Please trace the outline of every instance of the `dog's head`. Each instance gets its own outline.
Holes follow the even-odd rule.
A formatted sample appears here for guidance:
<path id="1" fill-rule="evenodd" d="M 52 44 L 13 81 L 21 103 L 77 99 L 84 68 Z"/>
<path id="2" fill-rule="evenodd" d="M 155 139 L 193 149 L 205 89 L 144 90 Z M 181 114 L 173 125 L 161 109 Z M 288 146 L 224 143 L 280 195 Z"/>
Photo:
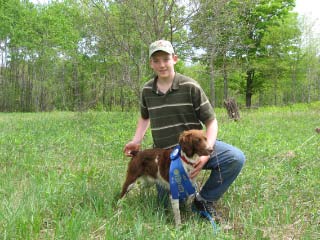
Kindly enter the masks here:
<path id="1" fill-rule="evenodd" d="M 201 130 L 190 130 L 182 132 L 179 138 L 179 143 L 183 152 L 185 153 L 187 157 L 192 157 L 196 154 L 199 156 L 206 156 L 210 155 L 213 151 L 213 146 L 209 146 L 205 132 Z"/>

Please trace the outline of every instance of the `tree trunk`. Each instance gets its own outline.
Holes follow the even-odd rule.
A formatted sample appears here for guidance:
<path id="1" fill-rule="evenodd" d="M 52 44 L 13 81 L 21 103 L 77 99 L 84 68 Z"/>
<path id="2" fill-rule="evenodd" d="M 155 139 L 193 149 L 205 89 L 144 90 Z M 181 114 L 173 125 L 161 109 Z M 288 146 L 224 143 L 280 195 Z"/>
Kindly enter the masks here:
<path id="1" fill-rule="evenodd" d="M 296 101 L 296 93 L 297 89 L 296 91 L 297 81 L 297 74 L 296 63 L 294 63 L 293 65 L 292 63 L 291 70 L 291 94 L 290 99 L 291 103 L 295 103 Z"/>
<path id="2" fill-rule="evenodd" d="M 253 82 L 255 70 L 254 69 L 250 69 L 247 71 L 246 92 L 246 107 L 249 108 L 251 107 L 251 103 L 253 92 Z"/>
<path id="3" fill-rule="evenodd" d="M 275 78 L 274 83 L 274 88 L 273 92 L 274 96 L 274 105 L 277 106 L 278 102 L 278 83 L 277 78 Z"/>
<path id="4" fill-rule="evenodd" d="M 210 100 L 209 100 L 213 108 L 215 105 L 215 81 L 214 70 L 213 57 L 211 57 L 210 64 Z"/>
<path id="5" fill-rule="evenodd" d="M 224 100 L 224 104 L 227 110 L 229 118 L 230 118 L 236 121 L 240 120 L 240 116 L 239 112 L 238 107 L 234 99 L 226 99 L 228 100 Z"/>
<path id="6" fill-rule="evenodd" d="M 224 99 L 227 100 L 228 98 L 228 84 L 227 71 L 226 67 L 227 67 L 226 61 L 224 58 L 223 67 L 223 71 L 224 87 Z"/>
<path id="7" fill-rule="evenodd" d="M 73 90 L 73 94 L 74 104 L 73 109 L 79 111 L 83 110 L 81 108 L 82 105 L 81 100 L 80 87 L 79 78 L 78 69 L 78 65 L 77 61 L 74 61 L 72 67 L 72 72 Z"/>

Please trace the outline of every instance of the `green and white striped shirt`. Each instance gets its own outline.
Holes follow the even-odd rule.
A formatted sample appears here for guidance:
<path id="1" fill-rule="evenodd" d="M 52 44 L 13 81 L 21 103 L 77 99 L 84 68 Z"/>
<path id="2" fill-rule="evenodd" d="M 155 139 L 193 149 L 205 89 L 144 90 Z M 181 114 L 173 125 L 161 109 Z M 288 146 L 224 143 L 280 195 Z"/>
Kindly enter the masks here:
<path id="1" fill-rule="evenodd" d="M 207 120 L 215 119 L 215 114 L 211 105 L 207 97 L 200 86 L 195 80 L 180 74 L 176 73 L 171 88 L 164 94 L 158 91 L 157 86 L 157 77 L 147 82 L 142 89 L 141 98 L 141 114 L 142 118 L 146 119 L 150 118 L 151 130 L 154 143 L 154 146 L 158 148 L 171 148 L 178 144 L 178 139 L 181 132 L 185 130 L 194 129 L 202 129 Z"/>

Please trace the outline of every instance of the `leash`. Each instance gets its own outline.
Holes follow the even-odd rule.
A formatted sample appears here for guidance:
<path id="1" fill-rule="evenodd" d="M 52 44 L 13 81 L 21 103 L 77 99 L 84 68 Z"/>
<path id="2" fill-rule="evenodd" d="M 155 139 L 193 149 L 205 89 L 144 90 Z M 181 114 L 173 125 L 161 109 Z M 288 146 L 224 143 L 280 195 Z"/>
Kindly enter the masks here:
<path id="1" fill-rule="evenodd" d="M 193 211 L 198 213 L 202 216 L 208 219 L 210 222 L 212 226 L 213 230 L 213 235 L 217 235 L 219 231 L 220 230 L 218 226 L 215 222 L 212 216 L 206 211 L 201 211 L 193 210 Z"/>

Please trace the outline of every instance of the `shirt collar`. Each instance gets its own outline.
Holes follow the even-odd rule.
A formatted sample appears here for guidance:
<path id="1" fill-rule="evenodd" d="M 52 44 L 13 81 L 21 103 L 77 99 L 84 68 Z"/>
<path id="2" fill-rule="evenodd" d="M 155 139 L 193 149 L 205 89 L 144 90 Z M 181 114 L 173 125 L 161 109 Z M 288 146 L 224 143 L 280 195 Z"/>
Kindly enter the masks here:
<path id="1" fill-rule="evenodd" d="M 180 79 L 180 75 L 179 73 L 175 73 L 175 74 L 171 88 L 170 87 L 169 92 L 171 92 L 173 90 L 178 90 L 179 88 Z M 156 93 L 156 94 L 160 94 L 162 93 L 158 92 L 157 85 L 158 76 L 155 76 L 154 79 L 152 87 L 152 91 Z"/>

